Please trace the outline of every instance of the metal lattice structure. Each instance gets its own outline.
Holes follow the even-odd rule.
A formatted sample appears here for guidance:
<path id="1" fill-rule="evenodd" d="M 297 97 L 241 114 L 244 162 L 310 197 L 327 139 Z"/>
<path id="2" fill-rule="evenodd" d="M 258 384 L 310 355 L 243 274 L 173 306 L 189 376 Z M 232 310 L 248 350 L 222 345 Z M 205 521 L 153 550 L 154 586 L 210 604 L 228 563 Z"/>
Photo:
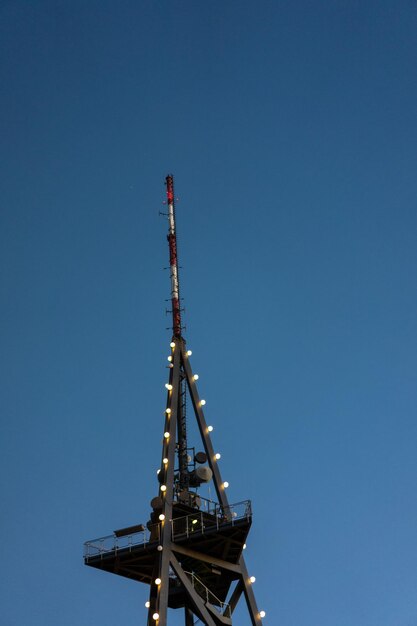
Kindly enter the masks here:
<path id="1" fill-rule="evenodd" d="M 229 504 L 226 493 L 227 483 L 223 482 L 210 435 L 211 428 L 206 423 L 203 408 L 205 402 L 200 398 L 197 386 L 198 375 L 193 374 L 189 352 L 182 334 L 173 178 L 170 174 L 166 179 L 169 228 L 168 238 L 170 257 L 173 334 L 171 348 L 161 460 L 158 476 L 158 495 L 151 500 L 152 511 L 147 525 L 140 524 L 117 530 L 110 536 L 86 542 L 84 560 L 87 565 L 148 584 L 150 588 L 147 626 L 166 626 L 168 622 L 168 608 L 184 610 L 185 626 L 193 626 L 196 618 L 207 626 L 232 625 L 234 611 L 243 594 L 252 625 L 261 626 L 264 613 L 258 610 L 243 554 L 252 519 L 251 501 Z M 186 400 L 188 396 L 204 450 L 197 453 L 187 444 Z M 210 481 L 213 485 L 217 496 L 217 503 L 199 496 L 199 486 Z"/>

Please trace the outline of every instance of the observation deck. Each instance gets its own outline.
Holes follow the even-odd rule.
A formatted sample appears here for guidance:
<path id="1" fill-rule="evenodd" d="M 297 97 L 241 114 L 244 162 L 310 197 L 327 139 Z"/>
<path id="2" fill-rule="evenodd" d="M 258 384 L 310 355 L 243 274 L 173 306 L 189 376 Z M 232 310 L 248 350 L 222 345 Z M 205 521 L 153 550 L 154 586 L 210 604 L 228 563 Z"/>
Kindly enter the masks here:
<path id="1" fill-rule="evenodd" d="M 232 566 L 238 564 L 252 522 L 252 508 L 249 500 L 223 507 L 212 501 L 201 498 L 201 505 L 198 509 L 177 501 L 173 503 L 173 519 L 150 525 L 138 525 L 114 531 L 112 535 L 88 541 L 84 545 L 84 561 L 86 565 L 132 579 L 147 584 L 151 583 L 156 561 L 159 556 L 162 524 L 169 524 L 172 543 L 171 548 L 181 563 L 182 568 L 215 595 L 217 602 L 211 602 L 216 606 L 225 602 L 232 582 L 240 577 L 238 569 Z M 173 571 L 170 575 L 169 600 L 168 605 L 172 608 L 179 608 L 185 605 L 185 590 Z M 222 561 L 231 565 L 226 568 L 221 566 Z"/>

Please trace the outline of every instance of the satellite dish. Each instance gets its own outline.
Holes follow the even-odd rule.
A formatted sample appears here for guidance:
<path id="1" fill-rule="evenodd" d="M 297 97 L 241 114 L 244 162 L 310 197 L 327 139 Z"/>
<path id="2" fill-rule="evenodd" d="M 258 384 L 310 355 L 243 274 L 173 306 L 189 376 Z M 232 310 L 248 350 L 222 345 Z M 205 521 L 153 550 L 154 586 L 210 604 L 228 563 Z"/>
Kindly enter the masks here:
<path id="1" fill-rule="evenodd" d="M 155 510 L 162 509 L 163 505 L 163 501 L 161 497 L 157 496 L 158 497 L 154 497 L 150 502 L 151 507 Z"/>
<path id="2" fill-rule="evenodd" d="M 196 476 L 200 482 L 209 482 L 212 478 L 212 474 L 213 476 L 212 470 L 207 466 L 201 466 L 197 468 L 196 468 L 195 472 Z"/>
<path id="3" fill-rule="evenodd" d="M 194 457 L 194 461 L 197 463 L 202 464 L 206 462 L 207 461 L 207 457 L 206 453 L 202 452 L 197 452 Z"/>

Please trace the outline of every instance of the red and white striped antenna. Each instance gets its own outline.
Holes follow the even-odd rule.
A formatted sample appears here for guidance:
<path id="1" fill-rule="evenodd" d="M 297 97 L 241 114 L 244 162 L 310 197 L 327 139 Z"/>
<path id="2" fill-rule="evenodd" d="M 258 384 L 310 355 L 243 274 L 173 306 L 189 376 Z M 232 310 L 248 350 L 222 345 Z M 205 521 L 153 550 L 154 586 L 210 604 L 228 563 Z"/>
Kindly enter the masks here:
<path id="1" fill-rule="evenodd" d="M 166 189 L 168 210 L 169 228 L 169 232 L 167 237 L 169 244 L 170 265 L 171 279 L 171 297 L 172 305 L 173 327 L 173 333 L 175 337 L 181 337 L 182 326 L 181 325 L 181 312 L 180 303 L 179 280 L 178 262 L 175 217 L 175 209 L 174 188 L 173 175 L 166 175 Z"/>

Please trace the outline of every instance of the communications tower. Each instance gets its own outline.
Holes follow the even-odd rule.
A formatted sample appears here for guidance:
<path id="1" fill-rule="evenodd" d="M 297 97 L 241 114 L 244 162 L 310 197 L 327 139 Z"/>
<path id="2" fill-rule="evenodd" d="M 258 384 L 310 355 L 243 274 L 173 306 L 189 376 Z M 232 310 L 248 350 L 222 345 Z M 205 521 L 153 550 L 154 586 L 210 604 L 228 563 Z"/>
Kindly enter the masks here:
<path id="1" fill-rule="evenodd" d="M 166 626 L 168 622 L 168 609 L 183 609 L 185 626 L 193 626 L 198 623 L 208 626 L 237 625 L 233 620 L 233 613 L 243 594 L 252 626 L 261 626 L 265 613 L 257 608 L 252 586 L 255 578 L 249 577 L 243 554 L 252 519 L 251 501 L 229 504 L 226 492 L 229 483 L 222 480 L 218 462 L 220 455 L 215 453 L 210 434 L 213 429 L 206 422 L 203 409 L 205 402 L 199 395 L 197 385 L 198 375 L 193 373 L 190 359 L 191 353 L 182 334 L 173 175 L 167 175 L 166 184 L 169 228 L 168 237 L 170 262 L 173 333 L 170 349 L 165 416 L 157 494 L 151 501 L 150 520 L 145 524 L 138 524 L 114 531 L 112 535 L 85 542 L 84 564 L 147 584 L 149 588 L 147 626 Z M 188 443 L 186 412 L 190 403 L 204 450 L 196 452 Z M 201 497 L 198 490 L 206 483 L 214 484 L 217 501 Z"/>

